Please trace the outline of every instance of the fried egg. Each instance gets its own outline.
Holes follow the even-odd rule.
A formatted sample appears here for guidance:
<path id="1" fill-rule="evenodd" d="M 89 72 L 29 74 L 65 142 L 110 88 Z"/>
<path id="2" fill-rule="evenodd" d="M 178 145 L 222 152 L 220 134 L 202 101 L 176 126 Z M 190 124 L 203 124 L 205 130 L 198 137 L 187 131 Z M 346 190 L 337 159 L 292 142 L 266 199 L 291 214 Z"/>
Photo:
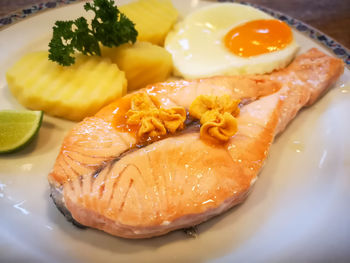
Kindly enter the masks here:
<path id="1" fill-rule="evenodd" d="M 186 78 L 198 78 L 219 75 L 260 74 L 268 73 L 274 70 L 285 67 L 294 57 L 298 49 L 298 46 L 294 39 L 293 33 L 289 26 L 283 22 L 274 18 L 267 14 L 252 7 L 244 5 L 231 3 L 221 3 L 208 6 L 198 10 L 192 13 L 174 27 L 174 30 L 169 33 L 165 41 L 165 48 L 172 54 L 174 66 L 174 74 Z"/>

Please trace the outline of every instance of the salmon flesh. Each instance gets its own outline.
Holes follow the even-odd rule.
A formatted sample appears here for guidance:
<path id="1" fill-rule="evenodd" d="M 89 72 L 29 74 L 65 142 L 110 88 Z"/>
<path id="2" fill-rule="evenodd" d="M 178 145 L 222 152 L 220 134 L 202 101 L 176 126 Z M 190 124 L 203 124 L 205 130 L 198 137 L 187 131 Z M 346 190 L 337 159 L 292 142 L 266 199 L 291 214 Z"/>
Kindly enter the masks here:
<path id="1" fill-rule="evenodd" d="M 118 100 L 101 109 L 95 116 L 89 117 L 76 124 L 65 138 L 55 164 L 48 177 L 54 201 L 60 210 L 76 224 L 99 229 L 116 236 L 128 238 L 147 238 L 162 235 L 174 230 L 194 226 L 219 214 L 244 201 L 256 179 L 263 165 L 275 136 L 281 133 L 302 107 L 311 105 L 336 82 L 343 72 L 344 66 L 341 60 L 331 57 L 314 48 L 297 57 L 287 68 L 268 75 L 254 76 L 220 76 L 203 79 L 172 81 L 151 85 L 140 91 L 157 97 L 163 107 L 181 106 L 188 110 L 193 100 L 200 95 L 220 96 L 226 94 L 242 102 L 240 115 L 237 117 L 238 131 L 228 142 L 219 145 L 209 144 L 200 139 L 198 126 L 189 120 L 187 124 L 188 128 L 181 132 L 154 142 L 140 145 L 132 134 L 116 129 L 113 120 L 116 109 L 121 106 L 122 101 Z"/>

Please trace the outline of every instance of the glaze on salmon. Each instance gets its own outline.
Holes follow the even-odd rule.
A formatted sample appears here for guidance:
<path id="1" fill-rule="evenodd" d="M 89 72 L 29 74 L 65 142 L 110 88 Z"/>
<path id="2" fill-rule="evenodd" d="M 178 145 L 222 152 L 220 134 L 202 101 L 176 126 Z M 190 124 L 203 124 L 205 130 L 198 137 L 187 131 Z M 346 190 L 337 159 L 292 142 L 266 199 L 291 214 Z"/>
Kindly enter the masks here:
<path id="1" fill-rule="evenodd" d="M 320 95 L 330 88 L 343 72 L 343 64 L 340 60 L 326 55 L 315 49 L 296 58 L 286 69 L 263 76 L 231 77 L 215 77 L 209 79 L 160 83 L 146 88 L 146 92 L 158 97 L 164 107 L 175 105 L 187 108 L 198 95 L 218 95 L 229 94 L 234 99 L 244 99 L 250 103 L 242 107 L 238 119 L 238 131 L 227 143 L 220 145 L 209 144 L 200 139 L 198 130 L 193 130 L 163 139 L 143 147 L 130 151 L 135 146 L 135 137 L 127 133 L 118 132 L 113 125 L 113 114 L 121 101 L 110 104 L 94 116 L 86 119 L 75 126 L 65 139 L 53 170 L 49 177 L 50 184 L 62 191 L 62 201 L 75 220 L 83 225 L 99 229 L 114 235 L 129 238 L 145 238 L 161 235 L 173 230 L 193 226 L 223 212 L 244 200 L 257 178 L 267 156 L 269 148 L 276 134 L 280 133 L 301 108 L 315 102 Z"/>
<path id="2" fill-rule="evenodd" d="M 53 169 L 49 176 L 49 182 L 58 186 L 71 179 L 84 174 L 94 174 L 95 171 L 124 152 L 135 146 L 136 140 L 132 134 L 118 131 L 114 124 L 114 118 L 116 109 L 123 108 L 123 101 L 127 100 L 130 94 L 120 99 L 115 101 L 100 110 L 95 116 L 86 118 L 81 122 L 74 126 L 73 128 L 65 138 Z M 188 109 L 194 98 L 200 95 L 211 95 L 220 96 L 226 94 L 230 95 L 234 99 L 240 99 L 244 104 L 266 95 L 271 94 L 280 89 L 281 85 L 276 81 L 268 79 L 266 76 L 254 76 L 246 77 L 234 76 L 230 77 L 226 76 L 218 76 L 205 79 L 186 81 L 171 81 L 163 83 L 158 83 L 147 87 L 139 92 L 146 92 L 150 95 L 156 96 L 160 102 L 162 107 L 166 108 L 178 105 Z"/>

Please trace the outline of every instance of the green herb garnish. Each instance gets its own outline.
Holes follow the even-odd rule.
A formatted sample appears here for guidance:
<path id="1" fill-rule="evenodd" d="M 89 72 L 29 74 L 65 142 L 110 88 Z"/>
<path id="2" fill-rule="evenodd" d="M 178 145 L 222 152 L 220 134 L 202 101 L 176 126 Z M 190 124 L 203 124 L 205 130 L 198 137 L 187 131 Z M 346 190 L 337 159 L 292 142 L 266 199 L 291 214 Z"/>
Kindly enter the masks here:
<path id="1" fill-rule="evenodd" d="M 61 65 L 66 66 L 73 65 L 75 61 L 74 52 L 81 52 L 85 55 L 101 55 L 100 44 L 109 47 L 118 46 L 122 44 L 130 42 L 135 43 L 137 36 L 137 32 L 134 23 L 128 19 L 125 15 L 121 13 L 115 5 L 113 0 L 94 0 L 92 4 L 87 2 L 83 7 L 87 11 L 91 10 L 95 13 L 95 17 L 91 20 L 91 26 L 88 25 L 87 21 L 83 16 L 73 21 L 57 21 L 53 29 L 53 36 L 49 44 L 49 59 L 56 62 Z"/>

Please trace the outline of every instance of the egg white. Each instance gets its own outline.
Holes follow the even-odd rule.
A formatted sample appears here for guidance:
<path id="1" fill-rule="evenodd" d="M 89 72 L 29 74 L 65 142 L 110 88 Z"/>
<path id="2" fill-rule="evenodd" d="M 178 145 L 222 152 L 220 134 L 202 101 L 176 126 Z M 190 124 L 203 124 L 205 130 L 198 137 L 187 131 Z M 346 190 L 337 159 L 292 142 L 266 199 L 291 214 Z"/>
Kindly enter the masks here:
<path id="1" fill-rule="evenodd" d="M 173 31 L 169 33 L 165 41 L 165 48 L 172 54 L 174 66 L 174 74 L 186 78 L 199 78 L 217 75 L 260 74 L 267 73 L 285 67 L 294 57 L 299 47 L 293 38 L 292 42 L 282 50 L 246 58 L 235 55 L 226 48 L 223 39 L 226 34 L 234 27 L 240 24 L 259 19 L 274 19 L 273 17 L 261 11 L 249 6 L 232 3 L 219 3 L 202 8 L 189 15 L 182 21 L 175 26 Z"/>

